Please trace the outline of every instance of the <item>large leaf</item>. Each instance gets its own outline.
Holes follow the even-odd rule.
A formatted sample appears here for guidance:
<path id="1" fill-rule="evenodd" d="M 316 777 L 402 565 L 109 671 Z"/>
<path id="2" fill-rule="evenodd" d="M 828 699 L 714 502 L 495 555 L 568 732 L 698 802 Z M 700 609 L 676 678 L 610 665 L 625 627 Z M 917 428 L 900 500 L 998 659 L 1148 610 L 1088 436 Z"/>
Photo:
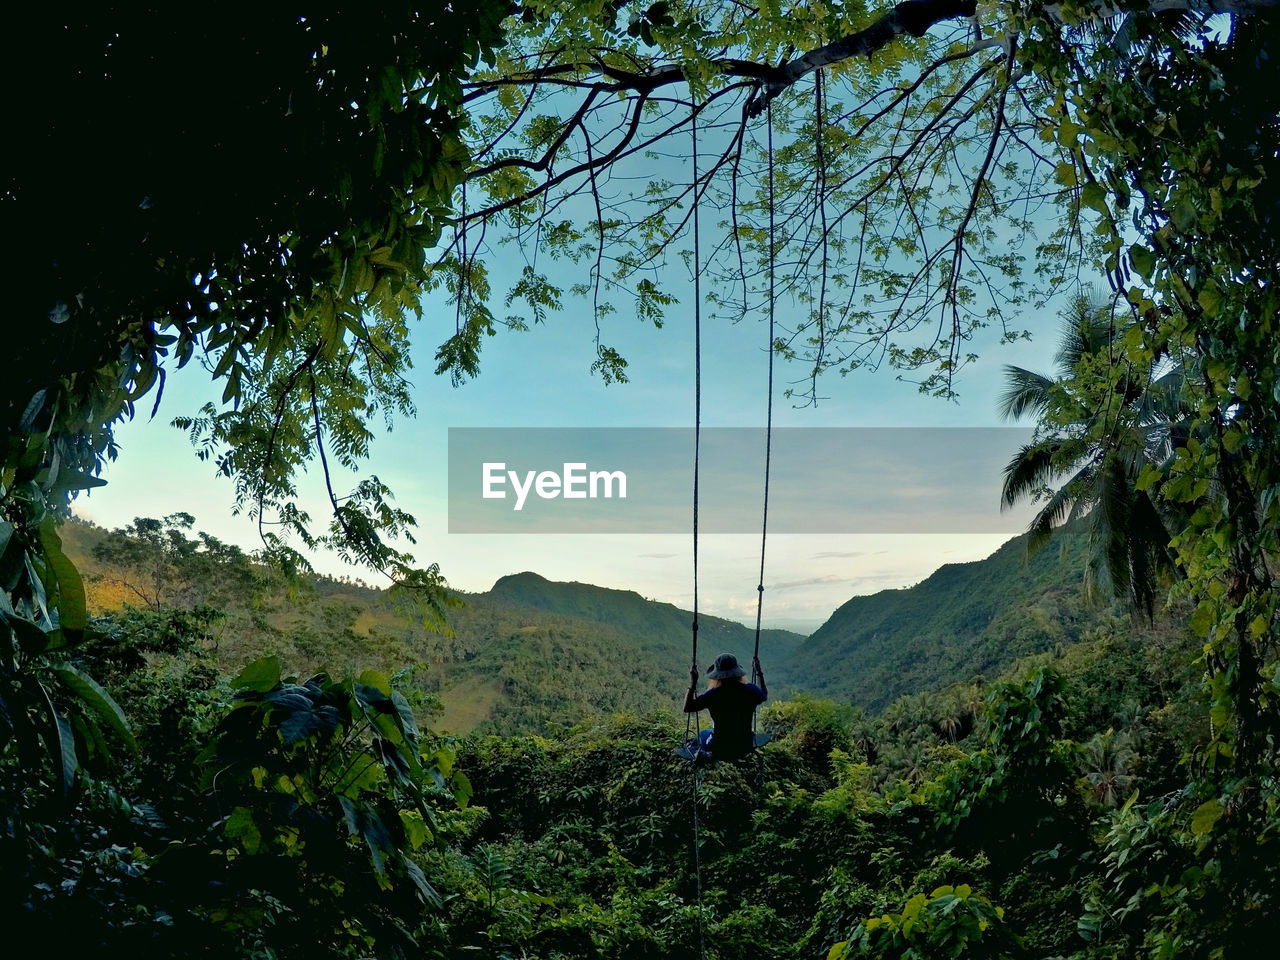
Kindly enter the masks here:
<path id="1" fill-rule="evenodd" d="M 42 729 L 41 736 L 45 742 L 56 771 L 58 771 L 61 788 L 64 794 L 70 793 L 74 786 L 78 767 L 73 734 L 71 726 L 64 715 L 56 708 L 45 689 L 37 683 L 43 702 L 47 723 Z"/>
<path id="2" fill-rule="evenodd" d="M 238 840 L 246 852 L 251 855 L 259 852 L 262 845 L 262 838 L 260 830 L 254 820 L 252 811 L 245 807 L 237 807 L 227 819 L 224 825 L 224 831 L 228 837 Z"/>
<path id="3" fill-rule="evenodd" d="M 12 523 L 0 520 L 0 589 L 11 590 L 18 584 L 23 568 L 23 550 L 19 538 L 13 536 L 15 529 Z"/>
<path id="4" fill-rule="evenodd" d="M 1201 837 L 1211 832 L 1223 813 L 1223 806 L 1219 800 L 1215 799 L 1201 804 L 1193 813 L 1190 823 L 1191 832 L 1196 836 Z"/>
<path id="5" fill-rule="evenodd" d="M 465 810 L 473 794 L 473 789 L 468 777 L 462 771 L 455 771 L 450 779 L 450 787 L 458 807 Z"/>
<path id="6" fill-rule="evenodd" d="M 107 481 L 82 472 L 71 470 L 63 470 L 59 474 L 56 482 L 48 492 L 51 497 L 59 497 L 73 491 L 89 489 L 105 486 Z"/>
<path id="7" fill-rule="evenodd" d="M 406 855 L 401 859 L 406 872 L 417 888 L 424 901 L 437 909 L 443 905 L 443 901 L 439 894 L 427 879 L 420 866 Z"/>
<path id="8" fill-rule="evenodd" d="M 385 698 L 390 698 L 392 691 L 392 687 L 389 679 L 385 674 L 375 670 L 364 670 L 356 679 L 356 683 L 373 688 Z"/>
<path id="9" fill-rule="evenodd" d="M 396 709 L 396 715 L 399 720 L 400 726 L 407 738 L 412 742 L 418 737 L 418 731 L 411 706 L 402 694 L 397 691 L 393 690 L 391 694 L 391 699 Z"/>
<path id="10" fill-rule="evenodd" d="M 322 723 L 319 717 L 309 708 L 293 710 L 280 726 L 279 731 L 283 743 L 287 746 L 292 746 L 311 737 L 314 733 L 322 728 Z"/>
<path id="11" fill-rule="evenodd" d="M 52 667 L 51 670 L 78 699 L 83 705 L 109 726 L 131 751 L 137 752 L 138 746 L 126 716 L 108 692 L 89 676 L 72 665 L 63 664 Z"/>
<path id="12" fill-rule="evenodd" d="M 30 656 L 38 655 L 49 649 L 51 645 L 51 637 L 39 626 L 26 618 L 16 615 L 4 617 L 22 651 Z"/>
<path id="13" fill-rule="evenodd" d="M 83 631 L 87 624 L 87 612 L 84 586 L 78 571 L 62 550 L 62 544 L 56 530 L 57 522 L 52 516 L 40 523 L 39 531 L 42 545 L 51 568 L 57 580 L 59 625 L 64 630 Z"/>
<path id="14" fill-rule="evenodd" d="M 281 666 L 277 657 L 272 656 L 256 660 L 246 665 L 231 683 L 234 689 L 262 693 L 267 693 L 276 687 L 281 677 Z"/>

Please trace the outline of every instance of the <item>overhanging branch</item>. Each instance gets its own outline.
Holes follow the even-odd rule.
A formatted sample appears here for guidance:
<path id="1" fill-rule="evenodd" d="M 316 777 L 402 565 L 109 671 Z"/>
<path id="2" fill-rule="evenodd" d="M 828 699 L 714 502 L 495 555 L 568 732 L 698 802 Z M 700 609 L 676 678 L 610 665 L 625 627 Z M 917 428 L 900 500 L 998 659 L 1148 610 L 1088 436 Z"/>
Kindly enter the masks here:
<path id="1" fill-rule="evenodd" d="M 859 56 L 869 56 L 903 35 L 921 37 L 932 27 L 947 20 L 972 17 L 976 11 L 976 0 L 904 0 L 868 27 L 787 62 L 769 76 L 762 91 L 750 106 L 751 115 L 758 115 L 773 98 L 805 76 L 824 67 Z"/>

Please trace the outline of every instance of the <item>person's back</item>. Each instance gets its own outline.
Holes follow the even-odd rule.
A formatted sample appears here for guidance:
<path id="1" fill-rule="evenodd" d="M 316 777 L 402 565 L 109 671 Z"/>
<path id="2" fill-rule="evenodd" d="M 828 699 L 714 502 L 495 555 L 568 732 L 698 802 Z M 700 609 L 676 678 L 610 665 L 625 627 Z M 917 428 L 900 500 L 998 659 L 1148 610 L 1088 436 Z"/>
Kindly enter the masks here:
<path id="1" fill-rule="evenodd" d="M 714 758 L 718 760 L 735 759 L 750 753 L 754 746 L 752 720 L 756 707 L 767 699 L 767 688 L 757 660 L 753 662 L 753 671 L 760 681 L 760 686 L 745 681 L 743 670 L 731 654 L 722 654 L 708 671 L 712 686 L 700 695 L 695 694 L 699 671 L 695 668 L 691 670 L 691 686 L 686 695 L 684 710 L 690 712 L 705 710 L 710 713 L 715 728 L 701 746 L 709 748 Z"/>

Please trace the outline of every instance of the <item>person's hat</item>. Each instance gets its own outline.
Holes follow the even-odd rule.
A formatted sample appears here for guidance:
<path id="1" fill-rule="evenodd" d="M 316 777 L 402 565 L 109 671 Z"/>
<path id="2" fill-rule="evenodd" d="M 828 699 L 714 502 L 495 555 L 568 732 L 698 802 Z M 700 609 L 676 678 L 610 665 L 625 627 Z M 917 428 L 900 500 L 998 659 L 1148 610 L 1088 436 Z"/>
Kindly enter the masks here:
<path id="1" fill-rule="evenodd" d="M 715 662 L 708 669 L 707 674 L 710 679 L 718 680 L 745 676 L 745 670 L 739 665 L 735 656 L 731 654 L 722 654 L 716 658 Z"/>

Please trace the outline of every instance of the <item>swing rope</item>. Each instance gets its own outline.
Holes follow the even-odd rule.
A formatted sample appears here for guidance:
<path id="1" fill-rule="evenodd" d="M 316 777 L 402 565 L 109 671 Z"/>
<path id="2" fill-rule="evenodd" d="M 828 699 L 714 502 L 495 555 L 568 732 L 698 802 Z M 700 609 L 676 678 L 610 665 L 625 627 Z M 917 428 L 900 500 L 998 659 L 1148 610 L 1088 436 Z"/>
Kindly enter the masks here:
<path id="1" fill-rule="evenodd" d="M 701 316 L 698 173 L 697 114 L 695 107 L 691 115 L 693 187 L 693 203 L 692 218 L 694 237 L 693 277 L 694 285 L 695 409 L 694 459 L 692 509 L 693 541 L 692 546 L 693 602 L 691 670 L 698 670 L 699 590 L 698 566 L 699 524 L 700 435 L 701 417 Z M 699 739 L 695 746 L 700 747 L 701 737 L 700 711 L 695 711 L 693 716 Z M 689 721 L 687 717 L 686 736 L 689 732 Z"/>
<path id="2" fill-rule="evenodd" d="M 752 682 L 758 684 L 762 678 L 758 663 L 763 604 L 771 457 L 772 411 L 774 364 L 775 302 L 775 283 L 774 246 L 776 229 L 774 207 L 775 191 L 772 112 L 771 101 L 767 107 L 767 141 L 769 224 L 768 245 L 768 387 L 766 411 L 766 438 L 759 582 L 757 589 L 757 610 L 752 667 Z M 763 778 L 763 761 L 757 749 L 757 780 Z M 753 744 L 756 736 L 756 715 L 753 711 L 752 718 Z"/>
<path id="3" fill-rule="evenodd" d="M 768 390 L 766 410 L 766 438 L 760 567 L 753 661 L 758 659 L 760 640 L 763 602 L 771 457 L 772 407 L 774 367 L 775 293 L 774 243 L 775 239 L 773 133 L 770 104 L 767 108 L 768 192 L 769 208 L 768 322 L 769 328 L 768 349 Z M 753 663 L 753 681 L 756 679 Z"/>
<path id="4" fill-rule="evenodd" d="M 697 124 L 696 104 L 691 110 L 692 168 L 693 177 L 692 218 L 694 247 L 693 264 L 694 294 L 695 402 L 694 465 L 692 509 L 693 537 L 692 549 L 693 587 L 692 652 L 691 669 L 698 670 L 698 566 L 701 394 L 701 294 L 700 290 L 699 195 Z M 695 759 L 693 766 L 693 817 L 696 901 L 696 922 L 700 957 L 705 959 L 700 851 L 700 828 L 698 812 L 698 797 L 700 782 L 698 765 Z M 696 732 L 693 750 L 696 759 L 702 748 L 700 712 L 695 710 L 693 720 Z M 686 717 L 686 742 L 688 738 L 690 720 Z"/>
<path id="5" fill-rule="evenodd" d="M 692 554 L 693 592 L 692 649 L 691 669 L 698 670 L 698 616 L 699 604 L 698 571 L 700 450 L 701 410 L 701 315 L 698 147 L 697 142 L 697 111 L 694 107 L 691 118 L 693 189 L 692 225 L 694 236 L 693 264 L 694 294 L 695 412 L 692 514 L 693 534 Z M 775 288 L 774 248 L 776 232 L 774 206 L 775 192 L 772 111 L 771 101 L 767 106 L 768 197 L 769 206 L 768 257 L 768 391 L 766 409 L 766 437 L 760 565 L 757 593 L 757 609 L 752 666 L 752 683 L 761 679 L 758 667 L 763 602 L 771 457 L 773 384 L 774 380 Z M 701 775 L 696 761 L 693 765 L 693 822 L 696 900 L 696 919 L 700 957 L 706 958 L 704 937 L 698 804 Z M 686 716 L 686 743 L 692 730 L 696 730 L 696 740 L 691 742 L 695 759 L 701 749 L 701 730 L 700 711 L 695 710 L 691 718 Z M 757 750 L 757 786 L 762 779 L 763 769 L 760 754 Z M 753 711 L 752 720 L 753 742 L 756 734 L 756 719 Z"/>

